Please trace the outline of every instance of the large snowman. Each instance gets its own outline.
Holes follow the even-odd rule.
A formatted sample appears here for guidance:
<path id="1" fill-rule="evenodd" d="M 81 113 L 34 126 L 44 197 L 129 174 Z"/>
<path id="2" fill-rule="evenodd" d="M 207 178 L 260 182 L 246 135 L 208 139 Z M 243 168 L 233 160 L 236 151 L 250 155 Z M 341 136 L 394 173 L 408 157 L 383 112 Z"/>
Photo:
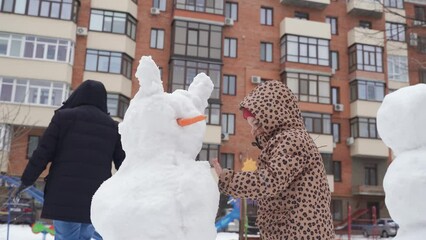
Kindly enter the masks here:
<path id="1" fill-rule="evenodd" d="M 105 240 L 210 240 L 216 239 L 215 219 L 219 201 L 219 192 L 207 161 L 195 161 L 196 156 L 200 152 L 206 127 L 204 111 L 208 104 L 207 101 L 213 89 L 213 84 L 209 77 L 203 73 L 195 77 L 188 90 L 177 90 L 170 94 L 164 92 L 159 69 L 150 57 L 141 57 L 136 74 L 140 84 L 140 89 L 132 100 L 123 121 L 119 126 L 123 147 L 126 153 L 126 158 L 117 173 L 108 180 L 103 183 L 93 197 L 91 211 L 91 219 L 96 229 Z"/>
<path id="2" fill-rule="evenodd" d="M 386 195 L 385 202 L 392 218 L 399 224 L 400 228 L 395 239 L 402 240 L 417 240 L 426 238 L 426 126 L 426 112 L 425 108 L 426 100 L 426 84 L 418 84 L 418 85 L 402 88 L 386 96 L 377 114 L 377 124 L 379 134 L 386 145 L 392 149 L 396 157 L 391 164 L 388 169 L 384 179 L 384 188 Z"/>

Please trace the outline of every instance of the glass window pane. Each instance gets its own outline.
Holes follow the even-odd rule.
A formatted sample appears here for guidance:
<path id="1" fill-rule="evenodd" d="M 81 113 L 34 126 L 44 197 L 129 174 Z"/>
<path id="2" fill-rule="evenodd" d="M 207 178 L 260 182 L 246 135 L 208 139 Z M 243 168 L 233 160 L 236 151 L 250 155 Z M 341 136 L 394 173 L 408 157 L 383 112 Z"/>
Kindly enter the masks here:
<path id="1" fill-rule="evenodd" d="M 114 17 L 113 25 L 112 28 L 112 32 L 117 33 L 125 33 L 125 18 L 121 17 Z"/>
<path id="2" fill-rule="evenodd" d="M 103 17 L 102 15 L 94 14 L 92 12 L 90 19 L 90 29 L 93 30 L 102 31 L 102 27 Z"/>
<path id="3" fill-rule="evenodd" d="M 16 0 L 15 3 L 15 11 L 13 12 L 20 14 L 25 14 L 26 0 Z M 0 7 L 1 5 L 1 0 L 0 2 Z"/>
<path id="4" fill-rule="evenodd" d="M 121 57 L 111 57 L 110 61 L 110 65 L 109 72 L 114 73 L 120 73 L 121 67 Z"/>
<path id="5" fill-rule="evenodd" d="M 87 54 L 86 57 L 86 64 L 85 69 L 87 70 L 96 71 L 97 69 L 98 56 L 93 54 Z"/>

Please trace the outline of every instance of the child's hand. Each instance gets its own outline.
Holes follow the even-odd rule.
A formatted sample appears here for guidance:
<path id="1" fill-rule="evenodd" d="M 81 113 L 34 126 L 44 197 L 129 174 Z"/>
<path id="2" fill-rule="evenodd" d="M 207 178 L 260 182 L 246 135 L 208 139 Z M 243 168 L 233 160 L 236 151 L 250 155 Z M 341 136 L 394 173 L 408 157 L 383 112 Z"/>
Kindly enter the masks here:
<path id="1" fill-rule="evenodd" d="M 221 167 L 219 162 L 217 158 L 213 158 L 215 159 L 212 159 L 210 163 L 211 163 L 211 164 L 214 168 L 217 175 L 219 176 L 221 175 L 223 171 L 222 167 Z"/>

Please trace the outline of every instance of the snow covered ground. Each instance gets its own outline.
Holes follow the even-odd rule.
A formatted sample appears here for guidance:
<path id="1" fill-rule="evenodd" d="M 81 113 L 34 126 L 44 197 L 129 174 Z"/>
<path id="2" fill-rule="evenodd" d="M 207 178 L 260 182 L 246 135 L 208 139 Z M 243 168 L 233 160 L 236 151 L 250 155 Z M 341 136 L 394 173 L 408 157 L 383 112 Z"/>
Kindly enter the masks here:
<path id="1" fill-rule="evenodd" d="M 31 228 L 27 225 L 10 225 L 9 234 L 9 240 L 42 240 L 43 238 L 42 234 L 36 234 L 32 233 Z M 234 233 L 219 233 L 216 240 L 238 240 L 238 234 Z M 0 240 L 7 240 L 7 225 L 3 224 L 0 224 Z M 368 238 L 365 238 L 361 236 L 352 236 L 351 239 L 358 240 L 362 240 L 373 239 L 372 237 Z M 348 239 L 347 236 L 336 236 L 336 240 L 344 240 Z M 54 237 L 48 234 L 46 237 L 46 240 L 54 240 Z M 388 238 L 386 239 L 390 240 L 393 238 Z"/>

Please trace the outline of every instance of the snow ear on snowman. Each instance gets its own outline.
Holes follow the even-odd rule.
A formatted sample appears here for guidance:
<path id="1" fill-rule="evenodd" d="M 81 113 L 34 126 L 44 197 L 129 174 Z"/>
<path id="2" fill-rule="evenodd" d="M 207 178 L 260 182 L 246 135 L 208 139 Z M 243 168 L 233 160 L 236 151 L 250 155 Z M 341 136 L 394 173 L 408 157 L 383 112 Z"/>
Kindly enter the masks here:
<path id="1" fill-rule="evenodd" d="M 214 86 L 210 78 L 204 73 L 200 73 L 195 77 L 193 81 L 190 85 L 188 89 L 189 96 L 191 99 L 194 105 L 200 113 L 203 113 L 205 109 L 208 105 L 208 100 L 213 90 Z M 191 125 L 200 121 L 204 121 L 206 118 L 206 116 L 202 114 L 196 116 L 187 118 L 177 118 L 177 122 L 179 126 L 183 127 Z"/>

